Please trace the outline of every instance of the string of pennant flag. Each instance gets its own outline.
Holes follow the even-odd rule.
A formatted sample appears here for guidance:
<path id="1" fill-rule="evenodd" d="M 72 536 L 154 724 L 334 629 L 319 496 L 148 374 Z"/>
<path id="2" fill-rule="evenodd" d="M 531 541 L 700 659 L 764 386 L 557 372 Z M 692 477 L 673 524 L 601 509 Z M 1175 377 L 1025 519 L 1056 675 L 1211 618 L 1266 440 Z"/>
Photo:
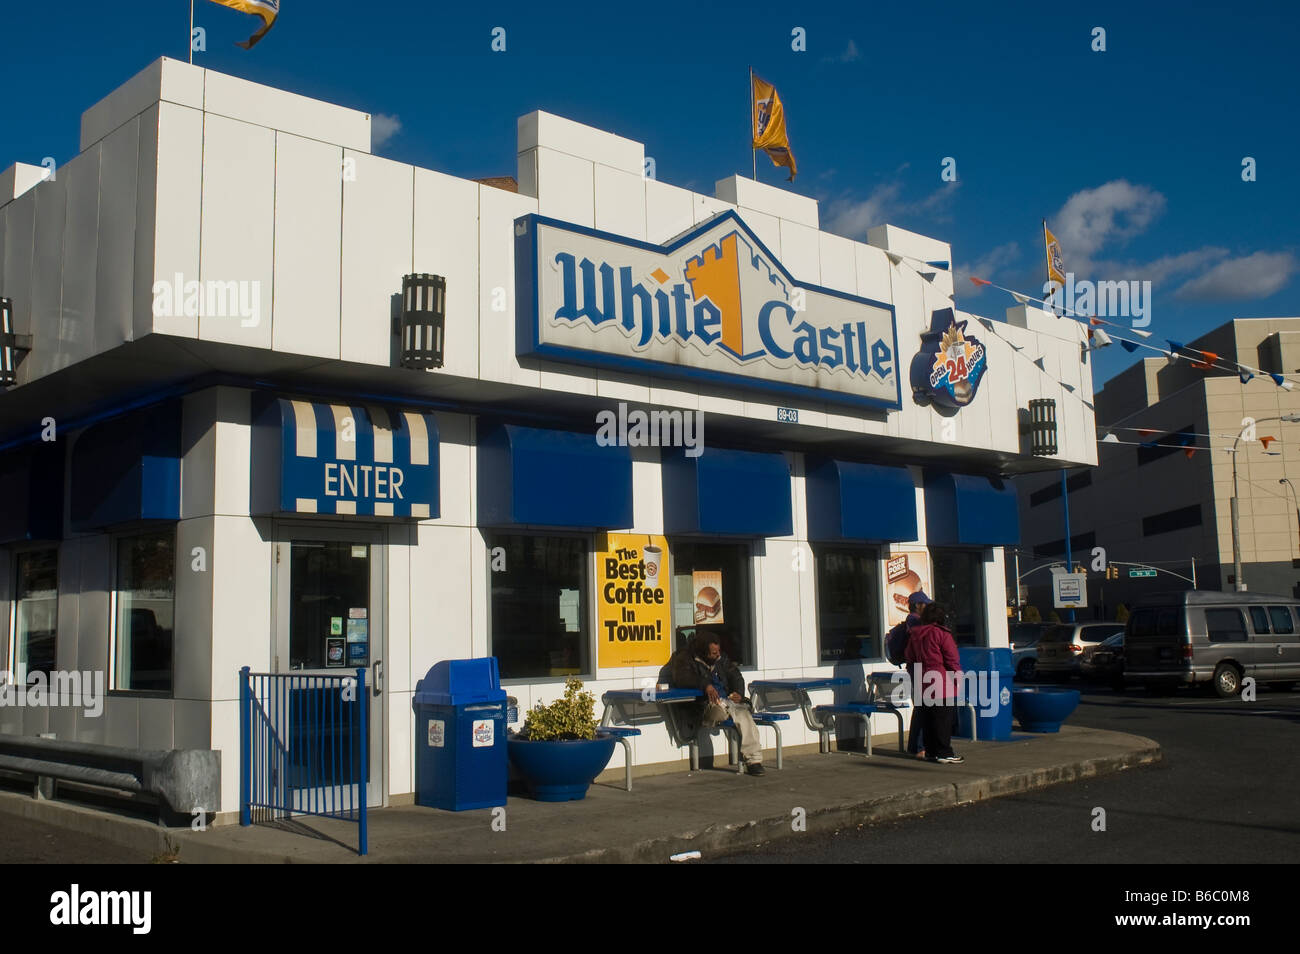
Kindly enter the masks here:
<path id="1" fill-rule="evenodd" d="M 997 328 L 998 322 L 980 316 L 972 315 L 984 329 L 1007 345 L 1013 355 L 1032 365 L 1040 372 L 1052 379 L 1054 383 L 1075 396 L 1077 400 L 1090 410 L 1096 411 L 1092 402 L 1075 394 L 1077 387 L 1057 378 L 1048 371 L 1044 365 L 1044 356 L 1031 358 L 1024 354 L 1025 346 L 1017 343 L 999 332 Z M 937 273 L 935 264 L 915 257 L 892 251 L 884 250 L 885 255 L 893 266 L 905 264 L 923 279 L 932 283 Z M 1069 344 L 1082 344 L 1078 338 L 1068 338 L 1043 332 L 1035 332 L 1037 337 L 1047 337 Z M 913 262 L 925 266 L 927 270 L 922 270 Z M 947 297 L 955 302 L 956 295 L 952 294 Z"/>
<path id="2" fill-rule="evenodd" d="M 1059 305 L 1060 316 L 1088 325 L 1089 350 L 1095 350 L 1118 341 L 1127 352 L 1134 353 L 1139 348 L 1145 348 L 1163 355 L 1172 363 L 1180 359 L 1188 360 L 1191 368 L 1207 371 L 1217 369 L 1236 373 L 1243 384 L 1257 377 L 1269 379 L 1277 386 L 1286 390 L 1293 390 L 1298 382 L 1284 374 L 1269 371 L 1226 358 L 1214 352 L 1190 347 L 1175 339 L 1165 339 L 1168 347 L 1150 343 L 1151 332 L 1133 328 L 1093 316 L 1079 314 L 1064 305 Z M 978 286 L 987 286 L 1007 292 L 1021 305 L 1039 301 L 1027 294 L 976 276 L 970 276 L 971 282 Z M 1120 334 L 1118 330 L 1107 332 L 1103 328 L 1122 329 L 1126 334 Z M 1126 337 L 1129 333 L 1139 338 Z"/>
<path id="3" fill-rule="evenodd" d="M 1080 315 L 1061 305 L 1061 310 L 1075 322 L 1088 325 L 1087 336 L 1091 343 L 1083 347 L 1086 352 L 1109 346 L 1116 339 L 1131 353 L 1142 347 L 1161 353 L 1172 362 L 1181 358 L 1189 361 L 1191 367 L 1206 371 L 1216 368 L 1237 373 L 1243 384 L 1256 377 L 1267 378 L 1285 390 L 1292 390 L 1296 383 L 1285 375 L 1234 362 L 1228 363 L 1216 353 L 1188 347 L 1180 342 L 1167 338 L 1168 348 L 1133 340 L 1118 333 L 1106 333 L 1101 325 L 1123 330 L 1144 338 L 1152 337 L 1151 332 L 1131 328 L 1091 316 Z M 1154 440 L 1125 441 L 1116 436 L 1115 431 L 1130 431 L 1146 437 L 1167 433 L 1159 429 L 1110 425 L 1098 425 L 1100 443 L 1156 448 L 1182 449 L 1189 460 L 1199 450 L 1212 450 L 1217 448 L 1196 443 L 1196 438 L 1213 438 L 1236 439 L 1238 434 L 1217 434 L 1183 431 L 1170 435 L 1178 443 L 1170 444 Z M 974 316 L 987 331 L 1007 344 L 1013 354 L 1035 366 L 1039 371 L 1053 377 L 1056 384 L 1072 394 L 1075 387 L 1052 376 L 1044 366 L 1042 356 L 1032 359 L 1023 353 L 1025 348 L 999 333 L 995 320 Z M 935 273 L 933 263 L 892 251 L 885 251 L 892 265 L 906 264 L 921 277 L 932 283 Z M 1020 304 L 1039 303 L 1031 295 L 971 275 L 973 284 L 992 287 L 1007 292 Z M 1274 436 L 1257 437 L 1267 453 L 1269 444 L 1279 439 Z M 1044 336 L 1069 343 L 1078 340 L 1040 332 L 1037 336 Z M 1094 405 L 1085 399 L 1077 397 L 1090 410 L 1095 410 Z M 956 294 L 948 296 L 955 301 Z"/>

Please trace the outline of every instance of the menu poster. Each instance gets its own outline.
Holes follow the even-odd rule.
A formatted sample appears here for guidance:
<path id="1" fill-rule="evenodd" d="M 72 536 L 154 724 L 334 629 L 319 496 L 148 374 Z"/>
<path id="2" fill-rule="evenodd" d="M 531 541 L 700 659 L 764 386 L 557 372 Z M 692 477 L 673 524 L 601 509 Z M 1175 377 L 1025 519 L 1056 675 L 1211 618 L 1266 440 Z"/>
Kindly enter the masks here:
<path id="1" fill-rule="evenodd" d="M 886 586 L 887 624 L 890 628 L 906 619 L 908 612 L 908 599 L 912 593 L 922 589 L 929 594 L 932 590 L 928 550 L 893 551 L 886 561 Z"/>
<path id="2" fill-rule="evenodd" d="M 608 533 L 604 551 L 597 553 L 598 666 L 604 668 L 660 666 L 667 661 L 672 651 L 671 626 L 670 578 L 664 560 L 667 550 L 666 537 L 653 535 Z"/>
<path id="3" fill-rule="evenodd" d="M 715 625 L 724 623 L 722 572 L 718 571 L 695 571 L 692 575 L 692 587 L 694 594 L 694 622 L 698 625 Z"/>

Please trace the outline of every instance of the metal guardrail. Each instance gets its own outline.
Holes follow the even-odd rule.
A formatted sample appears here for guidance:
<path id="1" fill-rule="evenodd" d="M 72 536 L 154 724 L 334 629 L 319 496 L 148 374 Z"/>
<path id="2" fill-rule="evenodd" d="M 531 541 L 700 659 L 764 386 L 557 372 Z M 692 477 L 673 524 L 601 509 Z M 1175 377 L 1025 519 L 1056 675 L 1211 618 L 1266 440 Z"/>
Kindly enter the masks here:
<path id="1" fill-rule="evenodd" d="M 156 797 L 177 814 L 214 813 L 220 810 L 220 752 L 208 750 L 139 750 L 80 742 L 3 734 L 0 738 L 0 769 L 36 777 L 38 787 L 45 778 L 99 786 L 130 793 L 142 793 Z"/>
<path id="2" fill-rule="evenodd" d="M 248 666 L 240 669 L 240 782 L 241 826 L 298 815 L 315 815 L 358 823 L 359 855 L 367 854 L 367 785 L 369 778 L 368 696 L 364 668 L 326 675 L 252 673 Z"/>

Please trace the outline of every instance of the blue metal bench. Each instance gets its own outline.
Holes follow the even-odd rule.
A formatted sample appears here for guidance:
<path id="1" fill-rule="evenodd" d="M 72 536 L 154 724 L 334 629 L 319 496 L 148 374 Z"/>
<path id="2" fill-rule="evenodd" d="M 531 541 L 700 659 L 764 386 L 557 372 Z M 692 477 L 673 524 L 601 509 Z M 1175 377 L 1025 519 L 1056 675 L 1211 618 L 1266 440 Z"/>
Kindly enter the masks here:
<path id="1" fill-rule="evenodd" d="M 871 715 L 880 712 L 892 713 L 898 721 L 898 743 L 900 752 L 906 752 L 902 711 L 913 707 L 911 700 L 894 701 L 894 691 L 899 684 L 895 679 L 895 672 L 876 672 L 868 675 L 868 694 L 865 701 L 815 707 L 819 715 L 826 716 L 827 730 L 821 739 L 823 752 L 829 752 L 829 732 L 833 724 L 830 717 L 841 716 L 860 719 L 864 722 L 867 756 L 872 755 L 871 730 Z M 972 741 L 975 741 L 975 706 L 967 705 L 972 714 Z"/>
<path id="2" fill-rule="evenodd" d="M 831 689 L 849 685 L 851 680 L 841 677 L 814 677 L 789 679 L 757 680 L 750 684 L 754 707 L 761 708 L 763 716 L 770 719 L 780 716 L 788 720 L 788 712 L 801 711 L 806 724 L 810 730 L 818 732 L 821 751 L 829 752 L 828 730 L 833 732 L 833 721 L 829 725 L 818 716 L 808 693 L 820 689 Z M 778 767 L 780 767 L 780 753 L 778 748 Z"/>
<path id="3" fill-rule="evenodd" d="M 894 685 L 891 672 L 869 674 L 866 700 L 820 705 L 813 704 L 808 694 L 816 690 L 848 686 L 852 681 L 843 677 L 822 677 L 764 680 L 754 682 L 751 687 L 757 705 L 760 698 L 765 709 L 776 711 L 802 711 L 808 728 L 818 733 L 820 752 L 830 753 L 830 737 L 835 731 L 834 717 L 858 718 L 864 722 L 868 758 L 871 754 L 871 716 L 878 712 L 889 712 L 898 719 L 900 752 L 905 750 L 902 710 L 911 706 L 909 702 L 893 703 L 891 696 Z"/>
<path id="4" fill-rule="evenodd" d="M 602 734 L 612 736 L 620 743 L 625 753 L 625 790 L 630 792 L 632 788 L 632 755 L 631 746 L 628 739 L 642 734 L 639 728 L 630 727 L 606 726 L 602 725 L 597 731 L 597 736 Z"/>
<path id="5" fill-rule="evenodd" d="M 625 789 L 631 791 L 632 751 L 626 738 L 642 734 L 638 726 L 663 723 L 674 745 L 688 748 L 691 771 L 699 771 L 699 747 L 698 732 L 721 731 L 727 737 L 729 764 L 736 765 L 738 773 L 743 773 L 744 767 L 739 757 L 739 731 L 731 719 L 712 726 L 701 726 L 694 735 L 687 733 L 678 706 L 698 700 L 702 694 L 696 690 L 670 689 L 645 692 L 638 690 L 609 690 L 602 695 L 604 710 L 599 731 L 615 735 L 623 746 L 625 753 Z M 783 768 L 782 737 L 778 723 L 789 718 L 782 712 L 754 712 L 755 724 L 772 728 L 776 736 L 777 768 Z"/>

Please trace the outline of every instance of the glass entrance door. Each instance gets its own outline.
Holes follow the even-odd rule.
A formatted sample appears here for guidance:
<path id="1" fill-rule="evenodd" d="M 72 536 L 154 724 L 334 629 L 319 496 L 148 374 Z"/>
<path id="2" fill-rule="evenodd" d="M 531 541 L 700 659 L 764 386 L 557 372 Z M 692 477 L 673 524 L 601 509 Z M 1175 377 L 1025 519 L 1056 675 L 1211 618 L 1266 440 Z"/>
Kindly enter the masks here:
<path id="1" fill-rule="evenodd" d="M 353 675 L 357 669 L 366 669 L 366 691 L 362 698 L 368 729 L 367 805 L 380 806 L 383 802 L 384 727 L 382 695 L 384 689 L 383 548 L 381 531 L 284 527 L 276 536 L 276 635 L 273 649 L 274 671 L 301 675 Z M 333 681 L 306 684 L 294 690 L 296 711 L 312 714 L 298 719 L 285 744 L 315 751 L 360 753 L 359 727 L 326 730 L 349 738 L 294 738 L 305 732 L 319 732 L 311 726 L 328 721 L 337 708 Z M 353 759 L 335 760 L 315 771 L 314 778 L 324 787 L 351 782 L 362 768 Z"/>

